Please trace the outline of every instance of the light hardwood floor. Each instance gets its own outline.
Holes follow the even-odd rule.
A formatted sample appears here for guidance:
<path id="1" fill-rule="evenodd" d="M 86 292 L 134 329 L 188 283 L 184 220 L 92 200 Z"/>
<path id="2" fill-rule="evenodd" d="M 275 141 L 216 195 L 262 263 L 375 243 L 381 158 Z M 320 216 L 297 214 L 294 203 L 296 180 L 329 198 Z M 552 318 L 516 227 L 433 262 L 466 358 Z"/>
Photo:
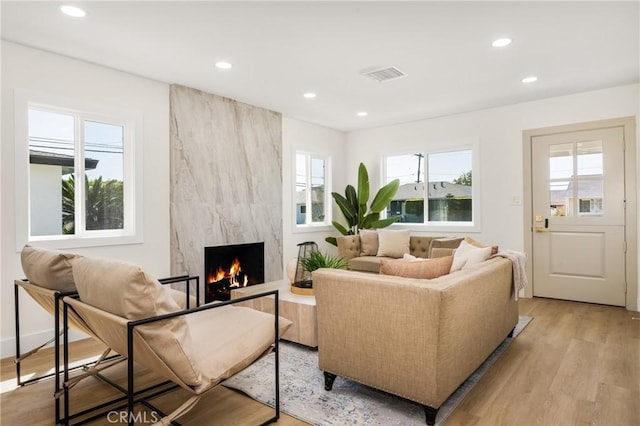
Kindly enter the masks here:
<path id="1" fill-rule="evenodd" d="M 606 425 L 640 425 L 640 320 L 631 319 L 640 315 L 621 308 L 544 299 L 521 299 L 520 314 L 535 317 L 471 391 L 446 422 L 446 426 L 463 425 Z M 54 407 L 52 395 L 53 383 L 49 380 L 15 389 L 15 370 L 11 359 L 3 359 L 0 364 L 3 390 L 0 400 L 1 425 L 53 425 Z M 180 420 L 185 425 L 255 425 L 272 416 L 271 409 L 243 395 L 220 386 L 207 394 L 197 407 Z M 74 392 L 83 394 L 80 404 L 89 404 L 113 392 L 107 386 L 90 379 L 76 388 Z M 52 364 L 51 351 L 45 351 L 32 361 L 30 367 L 23 367 L 23 373 L 48 370 Z M 99 352 L 101 347 L 90 340 L 74 343 L 73 351 L 81 358 Z M 178 405 L 182 391 L 177 391 L 155 400 L 160 407 L 169 411 Z M 278 424 L 287 426 L 306 424 L 284 414 Z M 110 424 L 105 418 L 91 424 Z M 140 382 L 152 379 L 143 373 Z M 123 370 L 118 373 L 124 378 Z"/>

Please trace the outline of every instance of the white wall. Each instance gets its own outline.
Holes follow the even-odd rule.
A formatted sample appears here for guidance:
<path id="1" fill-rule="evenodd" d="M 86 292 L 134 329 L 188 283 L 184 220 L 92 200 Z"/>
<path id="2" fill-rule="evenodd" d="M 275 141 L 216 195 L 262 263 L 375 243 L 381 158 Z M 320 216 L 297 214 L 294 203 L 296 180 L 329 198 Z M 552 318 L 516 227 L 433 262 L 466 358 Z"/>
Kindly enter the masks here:
<path id="1" fill-rule="evenodd" d="M 474 170 L 474 185 L 479 171 L 482 222 L 480 231 L 472 236 L 480 241 L 498 244 L 502 247 L 523 251 L 524 243 L 523 207 L 514 202 L 514 197 L 523 200 L 523 169 L 522 134 L 523 130 L 620 117 L 635 116 L 638 125 L 640 85 L 625 86 L 525 103 L 391 126 L 352 132 L 347 135 L 347 170 L 354 171 L 361 160 L 369 169 L 372 186 L 379 187 L 381 157 L 394 152 L 438 146 L 449 141 L 479 139 L 480 170 Z M 637 182 L 631 182 L 630 187 L 639 194 Z M 347 178 L 354 181 L 355 175 L 350 174 Z M 640 166 L 640 153 L 635 160 Z"/>
<path id="2" fill-rule="evenodd" d="M 336 256 L 338 250 L 324 241 L 325 237 L 336 234 L 333 226 L 316 228 L 309 232 L 297 230 L 295 224 L 294 195 L 295 163 L 294 156 L 296 150 L 308 151 L 330 156 L 332 165 L 332 191 L 343 193 L 346 183 L 345 162 L 346 134 L 342 132 L 286 117 L 283 117 L 282 133 L 283 147 L 282 153 L 283 191 L 283 260 L 286 274 L 286 266 L 289 260 L 297 256 L 298 249 L 297 244 L 307 241 L 315 241 L 321 250 Z M 340 213 L 333 208 L 333 214 L 334 220 Z M 331 199 L 331 206 L 335 204 Z"/>
<path id="3" fill-rule="evenodd" d="M 168 85 L 88 63 L 2 41 L 2 124 L 1 165 L 1 206 L 0 313 L 1 323 L 0 334 L 2 358 L 14 353 L 14 333 L 13 280 L 24 277 L 20 264 L 19 254 L 16 250 L 15 229 L 16 225 L 14 167 L 14 90 L 27 90 L 104 106 L 139 111 L 143 116 L 144 211 L 143 222 L 144 242 L 140 244 L 87 248 L 70 250 L 78 253 L 123 259 L 141 264 L 152 274 L 160 277 L 169 275 L 169 90 Z M 35 338 L 52 330 L 52 318 L 26 296 L 21 299 L 21 335 Z"/>

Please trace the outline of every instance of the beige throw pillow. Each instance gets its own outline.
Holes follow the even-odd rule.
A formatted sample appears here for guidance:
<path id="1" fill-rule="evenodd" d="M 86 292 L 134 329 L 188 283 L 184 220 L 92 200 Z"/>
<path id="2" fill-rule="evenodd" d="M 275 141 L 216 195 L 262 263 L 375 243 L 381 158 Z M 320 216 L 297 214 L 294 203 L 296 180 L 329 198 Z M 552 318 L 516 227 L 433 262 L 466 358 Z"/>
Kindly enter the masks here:
<path id="1" fill-rule="evenodd" d="M 453 260 L 453 256 L 448 256 L 435 259 L 426 259 L 414 261 L 406 261 L 399 259 L 383 259 L 381 262 L 380 274 L 397 276 L 410 278 L 429 279 L 433 279 L 449 273 Z"/>
<path id="2" fill-rule="evenodd" d="M 378 240 L 378 232 L 374 230 L 361 230 L 359 234 L 360 238 L 360 243 L 361 251 L 360 256 L 376 256 L 377 254 L 379 245 Z"/>
<path id="3" fill-rule="evenodd" d="M 460 238 L 435 238 L 431 241 L 429 251 L 429 258 L 438 257 L 434 255 L 434 249 L 440 248 L 455 249 L 459 246 L 459 244 L 464 240 L 461 236 Z"/>
<path id="4" fill-rule="evenodd" d="M 486 260 L 490 257 L 492 248 L 491 247 L 479 248 L 474 246 L 470 244 L 465 241 L 462 241 L 459 246 L 456 250 L 454 254 L 454 258 L 467 258 L 466 264 L 462 267 L 463 270 L 468 268 L 473 265 L 477 264 Z"/>
<path id="5" fill-rule="evenodd" d="M 76 292 L 76 287 L 72 271 L 71 260 L 80 256 L 69 253 L 65 253 L 55 250 L 44 249 L 25 245 L 21 253 L 21 260 L 23 271 L 27 279 L 33 284 L 61 292 Z"/>
<path id="6" fill-rule="evenodd" d="M 487 245 L 479 242 L 469 237 L 465 237 L 465 241 L 470 244 L 476 247 L 483 248 L 488 247 Z M 492 245 L 491 248 L 491 255 L 496 255 L 499 250 L 499 249 L 498 245 Z"/>
<path id="7" fill-rule="evenodd" d="M 378 230 L 378 240 L 379 244 L 377 254 L 377 256 L 383 256 L 395 258 L 401 258 L 406 253 L 410 253 L 410 238 L 408 230 Z"/>

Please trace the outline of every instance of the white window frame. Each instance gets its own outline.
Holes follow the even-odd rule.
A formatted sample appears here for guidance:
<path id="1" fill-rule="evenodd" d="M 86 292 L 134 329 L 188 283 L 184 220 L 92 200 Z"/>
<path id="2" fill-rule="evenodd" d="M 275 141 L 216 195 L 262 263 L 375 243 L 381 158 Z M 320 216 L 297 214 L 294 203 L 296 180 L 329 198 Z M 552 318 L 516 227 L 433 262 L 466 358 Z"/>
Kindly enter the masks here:
<path id="1" fill-rule="evenodd" d="M 37 245 L 41 247 L 62 249 L 73 248 L 143 243 L 142 223 L 143 209 L 142 114 L 135 111 L 89 103 L 84 101 L 22 90 L 15 90 L 15 149 L 16 237 L 16 250 L 20 252 L 25 244 Z M 75 234 L 67 235 L 30 236 L 30 189 L 28 112 L 30 108 L 65 114 L 73 115 L 83 121 L 95 121 L 122 126 L 124 130 L 123 175 L 124 183 L 124 229 L 112 230 L 84 230 L 84 218 L 78 219 Z M 82 137 L 76 137 L 75 153 L 83 153 L 75 156 L 75 165 L 76 175 L 83 177 L 77 188 L 76 211 L 84 214 L 84 162 L 84 147 L 81 141 Z M 80 124 L 76 123 L 77 131 Z"/>
<path id="2" fill-rule="evenodd" d="M 427 222 L 421 223 L 395 223 L 390 226 L 399 229 L 407 229 L 428 232 L 481 232 L 480 166 L 480 159 L 479 141 L 475 139 L 435 143 L 431 143 L 423 145 L 417 145 L 414 149 L 408 150 L 389 152 L 381 157 L 381 181 L 384 186 L 386 182 L 387 170 L 387 157 L 422 153 L 425 157 L 423 174 L 425 183 L 424 204 L 424 216 Z M 428 155 L 472 150 L 472 221 L 468 222 L 446 221 L 428 221 Z M 386 208 L 384 212 L 386 217 Z"/>
<path id="3" fill-rule="evenodd" d="M 325 231 L 332 228 L 332 196 L 331 198 L 332 184 L 331 178 L 332 174 L 331 161 L 331 156 L 320 153 L 307 150 L 297 149 L 293 149 L 292 174 L 292 184 L 293 224 L 294 231 L 303 232 L 318 231 Z M 307 184 L 310 184 L 311 164 L 311 158 L 320 159 L 324 161 L 325 181 L 324 201 L 325 217 L 323 222 L 297 224 L 296 184 L 297 172 L 297 155 L 305 155 L 307 164 Z M 311 191 L 307 191 L 307 197 L 305 205 L 307 206 L 306 213 L 306 222 L 309 222 L 312 214 L 311 207 Z"/>

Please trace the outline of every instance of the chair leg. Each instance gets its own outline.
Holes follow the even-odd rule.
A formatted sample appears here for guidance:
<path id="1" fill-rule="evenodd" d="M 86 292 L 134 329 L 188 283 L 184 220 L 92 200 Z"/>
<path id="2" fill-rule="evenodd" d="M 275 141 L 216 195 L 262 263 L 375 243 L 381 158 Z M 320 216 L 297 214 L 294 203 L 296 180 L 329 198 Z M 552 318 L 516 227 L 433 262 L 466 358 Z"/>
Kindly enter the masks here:
<path id="1" fill-rule="evenodd" d="M 325 371 L 324 373 L 325 385 L 325 390 L 330 391 L 332 390 L 332 387 L 335 380 L 337 376 L 334 374 Z"/>

